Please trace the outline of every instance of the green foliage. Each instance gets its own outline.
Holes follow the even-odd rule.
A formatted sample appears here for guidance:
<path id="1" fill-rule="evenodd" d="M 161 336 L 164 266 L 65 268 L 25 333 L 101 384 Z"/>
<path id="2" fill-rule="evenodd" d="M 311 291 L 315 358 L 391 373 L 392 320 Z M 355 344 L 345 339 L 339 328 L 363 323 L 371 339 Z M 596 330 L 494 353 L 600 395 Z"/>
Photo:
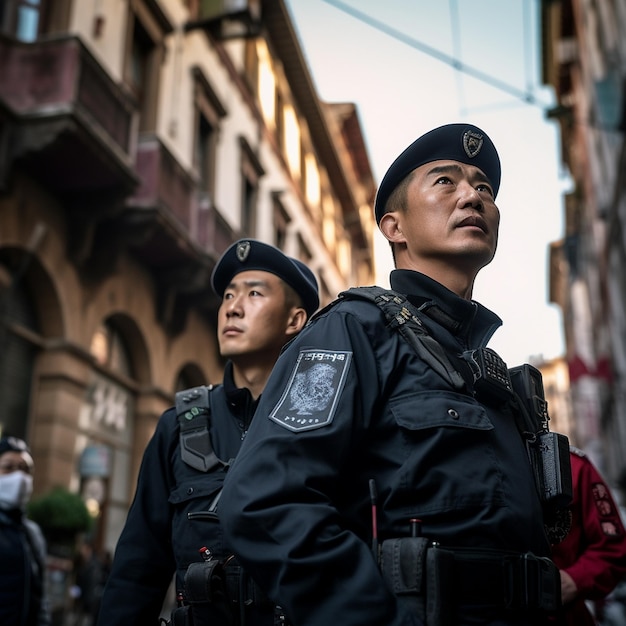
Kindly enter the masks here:
<path id="1" fill-rule="evenodd" d="M 47 540 L 51 542 L 71 542 L 80 533 L 87 532 L 91 528 L 93 521 L 81 496 L 73 493 L 62 487 L 55 487 L 51 491 L 32 501 L 28 507 L 28 516 L 40 526 Z"/>

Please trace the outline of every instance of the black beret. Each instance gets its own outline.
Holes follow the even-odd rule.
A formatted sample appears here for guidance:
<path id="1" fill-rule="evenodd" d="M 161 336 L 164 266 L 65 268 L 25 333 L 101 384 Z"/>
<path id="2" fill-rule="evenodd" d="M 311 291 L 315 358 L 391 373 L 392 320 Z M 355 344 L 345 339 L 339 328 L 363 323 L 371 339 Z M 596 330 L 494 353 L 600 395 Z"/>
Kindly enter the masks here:
<path id="1" fill-rule="evenodd" d="M 30 454 L 30 451 L 26 443 L 21 439 L 12 436 L 8 436 L 0 439 L 0 455 L 8 451 L 23 452 Z"/>
<path id="2" fill-rule="evenodd" d="M 485 174 L 493 187 L 494 197 L 496 196 L 500 185 L 501 173 L 500 159 L 493 143 L 486 133 L 476 126 L 469 124 L 456 123 L 442 126 L 434 129 L 421 136 L 405 149 L 390 166 L 380 183 L 375 202 L 375 216 L 378 224 L 385 211 L 385 205 L 390 195 L 402 180 L 417 167 L 433 161 L 442 160 L 452 160 L 476 166 Z"/>
<path id="3" fill-rule="evenodd" d="M 211 279 L 213 290 L 222 299 L 225 290 L 235 275 L 243 271 L 254 270 L 264 271 L 274 274 L 286 282 L 300 297 L 309 317 L 319 308 L 318 284 L 313 272 L 303 263 L 297 259 L 286 256 L 282 251 L 275 247 L 254 239 L 242 239 L 231 245 L 224 253 L 214 268 Z"/>

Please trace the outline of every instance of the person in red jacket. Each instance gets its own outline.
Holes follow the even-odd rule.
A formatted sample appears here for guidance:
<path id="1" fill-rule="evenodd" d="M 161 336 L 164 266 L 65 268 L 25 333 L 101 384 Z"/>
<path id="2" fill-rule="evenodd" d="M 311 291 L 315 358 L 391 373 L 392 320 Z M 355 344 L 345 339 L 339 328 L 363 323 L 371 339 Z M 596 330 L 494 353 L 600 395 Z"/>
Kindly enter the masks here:
<path id="1" fill-rule="evenodd" d="M 573 497 L 570 507 L 572 516 L 571 529 L 563 541 L 552 546 L 552 559 L 560 570 L 564 623 L 570 626 L 596 625 L 595 620 L 585 602 L 601 600 L 607 596 L 626 575 L 626 531 L 620 517 L 620 512 L 605 481 L 598 470 L 581 450 L 571 447 L 570 454 L 572 475 Z"/>

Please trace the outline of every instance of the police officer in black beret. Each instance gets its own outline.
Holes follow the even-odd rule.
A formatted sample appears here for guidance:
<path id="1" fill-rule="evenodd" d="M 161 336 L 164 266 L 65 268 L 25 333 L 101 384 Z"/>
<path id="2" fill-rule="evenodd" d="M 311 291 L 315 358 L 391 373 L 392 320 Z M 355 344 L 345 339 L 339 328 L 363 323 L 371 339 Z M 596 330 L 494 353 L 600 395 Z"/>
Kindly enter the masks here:
<path id="1" fill-rule="evenodd" d="M 309 267 L 261 241 L 246 239 L 234 243 L 220 258 L 212 275 L 212 287 L 221 300 L 217 323 L 220 352 L 227 360 L 223 383 L 212 388 L 202 387 L 177 393 L 177 405 L 163 413 L 144 454 L 134 499 L 116 549 L 111 571 L 104 593 L 98 624 L 102 626 L 156 625 L 174 573 L 181 610 L 176 613 L 176 626 L 217 626 L 238 623 L 255 626 L 273 626 L 276 608 L 240 570 L 224 542 L 217 504 L 226 472 L 245 438 L 268 376 L 284 344 L 298 334 L 319 304 L 317 280 Z M 211 590 L 204 579 L 192 589 L 187 589 L 185 579 L 192 570 L 202 576 L 211 571 L 220 584 Z M 218 563 L 215 570 L 202 570 L 203 556 L 209 564 Z M 215 595 L 213 604 L 204 602 L 209 591 Z M 192 600 L 194 611 L 187 609 Z"/>
<path id="2" fill-rule="evenodd" d="M 285 350 L 269 379 L 248 437 L 227 477 L 220 504 L 227 542 L 265 591 L 279 603 L 295 626 L 367 626 L 480 624 L 529 626 L 542 623 L 558 603 L 558 574 L 550 560 L 540 501 L 504 362 L 485 346 L 502 321 L 472 298 L 474 279 L 496 252 L 500 214 L 495 202 L 500 184 L 500 160 L 490 137 L 472 124 L 448 124 L 417 138 L 392 164 L 380 184 L 374 208 L 379 228 L 392 246 L 396 268 L 389 277 L 393 292 L 374 288 L 350 290 L 317 315 Z"/>

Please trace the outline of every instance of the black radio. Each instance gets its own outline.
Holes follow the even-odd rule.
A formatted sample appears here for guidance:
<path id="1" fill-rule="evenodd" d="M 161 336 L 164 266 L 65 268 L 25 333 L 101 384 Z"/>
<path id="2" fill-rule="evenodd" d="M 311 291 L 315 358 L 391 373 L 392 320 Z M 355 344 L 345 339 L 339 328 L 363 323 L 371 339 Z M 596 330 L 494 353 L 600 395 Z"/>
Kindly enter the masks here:
<path id="1" fill-rule="evenodd" d="M 481 348 L 464 352 L 462 356 L 469 365 L 474 378 L 473 385 L 475 395 L 481 401 L 489 403 L 490 401 L 505 402 L 513 398 L 513 389 L 508 368 L 506 364 L 496 352 L 489 348 Z"/>
<path id="2" fill-rule="evenodd" d="M 521 409 L 530 432 L 532 436 L 527 441 L 528 451 L 542 502 L 547 508 L 560 509 L 565 508 L 571 501 L 573 492 L 569 451 L 569 441 L 565 435 L 549 431 L 549 417 L 545 397 L 541 372 L 529 363 L 509 369 L 510 379 L 514 390 L 519 400 Z"/>

